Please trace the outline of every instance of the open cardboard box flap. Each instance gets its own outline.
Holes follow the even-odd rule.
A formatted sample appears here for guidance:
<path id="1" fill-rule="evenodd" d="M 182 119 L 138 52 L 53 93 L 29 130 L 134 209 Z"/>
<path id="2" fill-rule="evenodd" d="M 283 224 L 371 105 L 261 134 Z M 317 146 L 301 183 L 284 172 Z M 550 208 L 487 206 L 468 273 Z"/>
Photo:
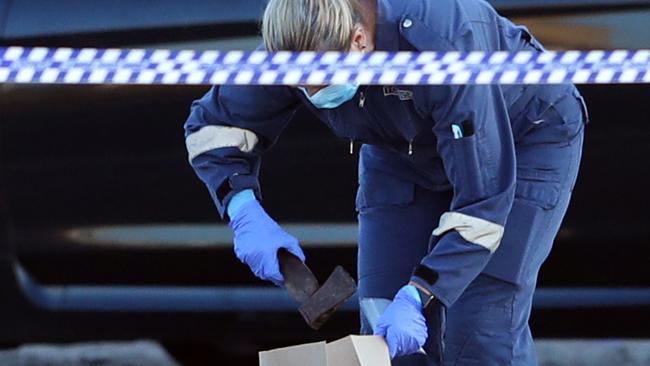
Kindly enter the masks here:
<path id="1" fill-rule="evenodd" d="M 302 345 L 262 352 L 259 353 L 260 366 L 391 366 L 387 345 L 382 337 L 370 336 L 350 336 L 331 343 L 321 342 Z"/>

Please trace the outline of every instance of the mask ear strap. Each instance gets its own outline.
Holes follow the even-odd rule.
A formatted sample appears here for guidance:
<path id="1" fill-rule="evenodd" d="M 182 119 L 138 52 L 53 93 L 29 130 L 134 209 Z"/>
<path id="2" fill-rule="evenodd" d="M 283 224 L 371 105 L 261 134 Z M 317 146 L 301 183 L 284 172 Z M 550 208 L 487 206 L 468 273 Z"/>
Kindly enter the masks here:
<path id="1" fill-rule="evenodd" d="M 311 99 L 314 95 L 319 94 L 317 93 L 316 93 L 313 95 L 310 95 L 308 91 L 305 87 L 299 86 L 298 89 L 308 98 L 306 99 Z"/>

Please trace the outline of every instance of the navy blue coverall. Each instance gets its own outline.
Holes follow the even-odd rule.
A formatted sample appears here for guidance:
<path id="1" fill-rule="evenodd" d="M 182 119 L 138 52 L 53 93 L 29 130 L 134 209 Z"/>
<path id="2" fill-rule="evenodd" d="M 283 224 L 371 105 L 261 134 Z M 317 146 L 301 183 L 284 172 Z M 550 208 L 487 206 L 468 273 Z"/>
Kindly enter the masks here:
<path id="1" fill-rule="evenodd" d="M 232 195 L 249 188 L 259 193 L 258 175 L 262 154 L 272 146 L 299 107 L 308 107 L 340 137 L 362 143 L 357 201 L 359 216 L 359 295 L 362 300 L 389 299 L 411 279 L 430 290 L 447 311 L 443 358 L 445 365 L 535 365 L 536 358 L 528 322 L 538 271 L 549 253 L 565 213 L 577 175 L 587 114 L 582 98 L 573 85 L 539 86 L 362 86 L 354 99 L 333 110 L 317 110 L 296 87 L 216 86 L 194 104 L 185 128 L 191 164 L 210 192 L 222 216 Z M 480 0 L 378 0 L 376 49 L 387 51 L 461 51 L 544 50 L 527 30 L 498 15 L 488 3 Z M 394 361 L 396 365 L 435 365 L 441 362 L 435 351 L 442 348 L 443 322 L 428 323 L 430 335 L 425 348 L 431 356 L 417 355 Z M 366 317 L 362 314 L 362 333 L 372 333 Z M 461 128 L 463 137 L 454 132 Z"/>

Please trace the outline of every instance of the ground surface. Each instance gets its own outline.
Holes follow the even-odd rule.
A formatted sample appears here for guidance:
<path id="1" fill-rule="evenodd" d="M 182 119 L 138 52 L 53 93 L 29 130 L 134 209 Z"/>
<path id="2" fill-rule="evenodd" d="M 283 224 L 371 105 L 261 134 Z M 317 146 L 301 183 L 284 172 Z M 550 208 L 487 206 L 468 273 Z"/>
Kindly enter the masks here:
<path id="1" fill-rule="evenodd" d="M 59 347 L 46 345 L 30 345 L 11 350 L 0 351 L 0 366 L 181 366 L 170 357 L 157 343 L 148 341 L 139 341 L 128 343 L 117 343 L 83 344 Z M 650 366 L 650 341 L 627 341 L 603 340 L 601 341 L 539 341 L 538 346 L 541 366 Z M 238 362 L 225 361 L 221 366 L 256 366 L 254 365 L 244 365 Z"/>
<path id="2" fill-rule="evenodd" d="M 180 366 L 157 343 L 148 341 L 140 341 L 129 343 L 117 343 L 83 344 L 66 346 L 34 345 L 23 346 L 17 349 L 0 352 L 0 366 Z"/>

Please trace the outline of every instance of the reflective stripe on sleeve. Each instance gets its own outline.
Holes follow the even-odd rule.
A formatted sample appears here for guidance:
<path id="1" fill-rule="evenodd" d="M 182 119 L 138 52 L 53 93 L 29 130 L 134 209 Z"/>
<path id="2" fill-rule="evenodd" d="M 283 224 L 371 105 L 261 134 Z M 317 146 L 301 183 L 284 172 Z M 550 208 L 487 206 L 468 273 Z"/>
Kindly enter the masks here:
<path id="1" fill-rule="evenodd" d="M 433 231 L 433 235 L 440 236 L 451 230 L 456 230 L 466 241 L 483 247 L 493 253 L 498 249 L 504 234 L 504 227 L 500 225 L 478 218 L 455 212 L 448 212 L 441 216 L 439 227 Z"/>
<path id="2" fill-rule="evenodd" d="M 236 147 L 243 152 L 248 153 L 254 149 L 259 140 L 255 133 L 248 130 L 233 127 L 217 126 L 207 126 L 188 136 L 186 140 L 186 144 L 190 161 L 200 155 L 215 149 L 230 147 Z"/>

